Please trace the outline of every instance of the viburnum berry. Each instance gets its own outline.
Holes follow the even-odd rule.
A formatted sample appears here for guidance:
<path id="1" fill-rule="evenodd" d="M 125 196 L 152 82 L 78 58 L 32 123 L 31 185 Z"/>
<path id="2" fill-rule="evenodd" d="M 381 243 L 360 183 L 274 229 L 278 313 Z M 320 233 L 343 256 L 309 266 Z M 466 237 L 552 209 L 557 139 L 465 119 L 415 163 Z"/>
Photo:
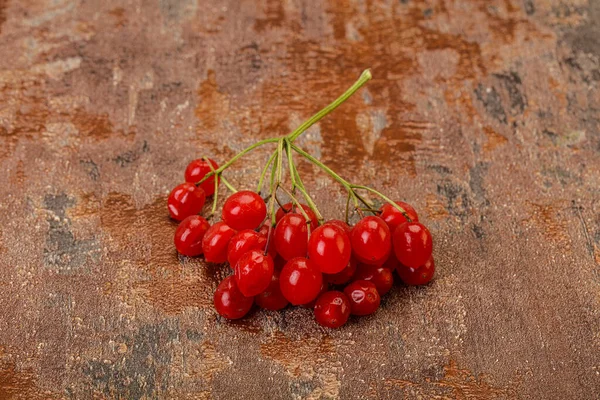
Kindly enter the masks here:
<path id="1" fill-rule="evenodd" d="M 330 224 L 326 224 L 319 227 L 312 232 L 308 244 L 308 256 L 323 273 L 334 274 L 340 272 L 348 265 L 351 255 L 351 247 L 349 238 L 343 229 L 336 225 Z"/>
<path id="2" fill-rule="evenodd" d="M 276 250 L 286 261 L 296 257 L 305 257 L 307 253 L 308 241 L 308 230 L 306 221 L 301 214 L 293 213 L 288 213 L 280 220 L 275 229 L 274 236 L 274 241 Z"/>
<path id="3" fill-rule="evenodd" d="M 426 263 L 431 256 L 432 252 L 432 238 L 428 229 L 422 224 L 418 222 L 407 222 L 397 227 L 393 235 L 394 250 L 398 260 L 402 265 L 413 268 L 417 268 Z"/>
<path id="4" fill-rule="evenodd" d="M 324 274 L 324 280 L 332 284 L 336 285 L 340 285 L 345 284 L 350 281 L 353 277 L 357 268 L 357 263 L 352 257 L 349 262 L 345 268 L 341 271 L 335 274 Z"/>
<path id="5" fill-rule="evenodd" d="M 394 252 L 391 252 L 390 256 L 388 258 L 382 266 L 385 268 L 389 269 L 392 271 L 394 271 L 399 264 Z"/>
<path id="6" fill-rule="evenodd" d="M 385 221 L 389 228 L 392 233 L 394 232 L 397 227 L 403 223 L 408 222 L 405 216 L 396 208 L 390 203 L 387 203 L 380 207 L 381 212 L 380 217 Z M 406 213 L 412 221 L 418 222 L 418 216 L 414 208 L 410 205 L 404 202 L 399 201 L 394 202 L 399 206 L 404 209 Z"/>
<path id="7" fill-rule="evenodd" d="M 300 304 L 299 306 L 305 308 L 313 309 L 315 305 L 317 298 L 322 294 L 328 291 L 329 289 L 329 283 L 325 281 L 325 278 L 323 274 L 323 277 L 321 287 L 318 294 L 317 295 L 313 300 L 309 302 L 304 304 Z"/>
<path id="8" fill-rule="evenodd" d="M 291 212 L 300 214 L 302 215 L 297 206 L 290 202 L 285 204 L 277 210 L 276 215 L 276 222 L 278 223 L 284 215 Z M 317 229 L 318 225 L 318 219 L 315 214 L 307 204 L 301 204 L 301 206 L 304 211 L 309 218 L 311 222 L 311 230 Z"/>
<path id="9" fill-rule="evenodd" d="M 318 269 L 309 259 L 298 257 L 288 261 L 280 273 L 280 287 L 282 293 L 287 300 L 294 305 L 299 305 L 308 303 L 315 299 L 320 292 L 323 281 L 321 272 Z"/>
<path id="10" fill-rule="evenodd" d="M 350 238 L 351 229 L 353 229 L 345 222 L 340 220 L 334 219 L 333 219 L 324 223 L 324 225 L 334 225 L 339 227 L 343 229 Z"/>
<path id="11" fill-rule="evenodd" d="M 255 301 L 258 306 L 264 309 L 271 310 L 280 310 L 286 307 L 289 303 L 287 299 L 283 295 L 281 291 L 280 284 L 280 273 L 276 268 L 272 275 L 271 281 L 266 289 L 261 293 L 255 296 Z"/>
<path id="12" fill-rule="evenodd" d="M 246 315 L 250 310 L 254 301 L 253 297 L 246 297 L 241 293 L 233 276 L 229 276 L 222 281 L 217 288 L 214 295 L 214 305 L 217 312 L 222 316 L 229 319 L 239 319 Z"/>
<path id="13" fill-rule="evenodd" d="M 258 232 L 248 229 L 240 231 L 233 235 L 228 245 L 227 254 L 227 260 L 232 268 L 235 268 L 238 261 L 244 254 L 251 250 L 259 250 L 264 251 L 267 243 L 267 238 Z M 272 256 L 274 255 L 270 252 Z"/>
<path id="14" fill-rule="evenodd" d="M 203 254 L 202 241 L 210 225 L 203 217 L 196 215 L 192 215 L 183 220 L 179 225 L 175 233 L 174 241 L 177 251 L 181 254 L 187 256 L 197 256 Z"/>
<path id="15" fill-rule="evenodd" d="M 363 280 L 371 282 L 375 285 L 380 296 L 385 295 L 393 287 L 393 275 L 391 270 L 382 266 L 376 266 L 364 264 L 359 264 L 353 279 L 356 280 Z"/>
<path id="16" fill-rule="evenodd" d="M 201 187 L 197 187 L 192 183 L 187 182 L 177 186 L 173 189 L 168 197 L 167 204 L 170 216 L 177 221 L 181 221 L 189 216 L 197 214 L 201 212 L 204 205 L 206 196 L 204 191 Z"/>
<path id="17" fill-rule="evenodd" d="M 381 218 L 374 216 L 367 216 L 359 221 L 352 229 L 350 237 L 353 253 L 358 261 L 372 265 L 382 265 L 387 259 L 391 252 L 391 235 L 388 226 Z"/>
<path id="18" fill-rule="evenodd" d="M 217 222 L 208 229 L 203 239 L 202 246 L 206 261 L 217 263 L 223 263 L 227 261 L 227 251 L 230 240 L 236 232 L 236 231 L 224 222 Z"/>
<path id="19" fill-rule="evenodd" d="M 271 281 L 274 269 L 274 264 L 270 255 L 265 255 L 262 250 L 250 250 L 241 257 L 235 266 L 235 276 L 238 287 L 244 296 L 248 297 L 255 296 L 267 289 Z"/>
<path id="20" fill-rule="evenodd" d="M 222 217 L 223 221 L 236 230 L 249 229 L 255 229 L 263 222 L 266 216 L 266 204 L 259 194 L 246 190 L 233 193 L 225 202 L 222 211 Z"/>
<path id="21" fill-rule="evenodd" d="M 351 314 L 361 316 L 372 314 L 376 311 L 380 304 L 380 296 L 374 283 L 362 280 L 351 282 L 344 290 L 344 294 L 348 297 L 351 308 Z"/>
<path id="22" fill-rule="evenodd" d="M 212 159 L 204 160 L 206 159 L 196 159 L 189 163 L 184 174 L 186 182 L 195 183 L 200 181 L 209 173 L 214 169 L 215 170 L 220 166 Z M 212 176 L 199 185 L 205 192 L 207 197 L 213 195 L 215 190 L 215 177 Z"/>
<path id="23" fill-rule="evenodd" d="M 408 285 L 424 285 L 430 282 L 434 276 L 435 270 L 435 266 L 433 257 L 430 257 L 428 261 L 423 265 L 419 267 L 415 268 L 409 267 L 399 264 L 396 269 L 399 276 L 404 283 Z"/>
<path id="24" fill-rule="evenodd" d="M 347 297 L 344 293 L 337 291 L 329 291 L 320 295 L 316 301 L 314 312 L 316 321 L 322 326 L 330 328 L 338 328 L 345 324 L 349 318 L 350 314 L 350 303 Z"/>

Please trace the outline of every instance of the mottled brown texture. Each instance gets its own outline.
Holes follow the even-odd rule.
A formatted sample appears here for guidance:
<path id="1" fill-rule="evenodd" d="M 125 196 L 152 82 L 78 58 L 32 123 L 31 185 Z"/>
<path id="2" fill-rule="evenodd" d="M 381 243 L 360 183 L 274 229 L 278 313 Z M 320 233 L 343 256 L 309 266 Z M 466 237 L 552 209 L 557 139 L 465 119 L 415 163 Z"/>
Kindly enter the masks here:
<path id="1" fill-rule="evenodd" d="M 0 193 L 0 399 L 108 398 L 255 399 L 598 399 L 600 385 L 600 0 L 381 0 L 275 1 L 130 0 L 125 2 L 90 0 L 0 0 Z M 310 310 L 255 311 L 246 320 L 230 323 L 217 316 L 211 305 L 215 286 L 231 270 L 177 255 L 171 242 L 176 224 L 168 219 L 165 201 L 168 191 L 182 180 L 186 163 L 205 154 L 222 161 L 258 139 L 287 133 L 347 87 L 368 66 L 375 78 L 345 105 L 299 138 L 299 144 L 354 181 L 367 183 L 414 205 L 434 235 L 437 276 L 429 287 L 409 288 L 397 284 L 372 317 L 355 319 L 338 331 L 323 330 L 313 322 Z M 340 189 L 303 161 L 299 168 L 326 217 L 342 217 L 345 198 Z M 251 188 L 268 153 L 265 148 L 249 156 L 227 174 L 235 185 Z"/>

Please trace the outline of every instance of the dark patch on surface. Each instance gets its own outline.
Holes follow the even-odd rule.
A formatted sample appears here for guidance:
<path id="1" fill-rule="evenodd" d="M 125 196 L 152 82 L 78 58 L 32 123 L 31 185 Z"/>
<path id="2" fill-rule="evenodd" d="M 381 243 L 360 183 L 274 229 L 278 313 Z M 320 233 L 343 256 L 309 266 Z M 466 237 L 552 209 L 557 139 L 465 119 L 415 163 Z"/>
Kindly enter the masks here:
<path id="1" fill-rule="evenodd" d="M 291 382 L 289 387 L 291 395 L 300 398 L 306 398 L 311 395 L 317 386 L 313 380 L 301 380 L 299 381 Z"/>
<path id="2" fill-rule="evenodd" d="M 558 135 L 553 131 L 548 129 L 543 129 L 542 132 L 543 135 L 547 137 L 555 144 L 556 144 L 558 139 Z"/>
<path id="3" fill-rule="evenodd" d="M 484 231 L 481 225 L 477 224 L 473 224 L 475 225 L 472 225 L 472 230 L 475 235 L 475 237 L 479 240 L 483 239 L 485 235 Z"/>
<path id="4" fill-rule="evenodd" d="M 524 0 L 523 4 L 524 8 L 525 11 L 527 15 L 533 15 L 535 12 L 535 5 L 533 0 Z"/>
<path id="5" fill-rule="evenodd" d="M 100 250 L 98 242 L 94 239 L 79 240 L 75 238 L 71 228 L 71 221 L 66 215 L 66 210 L 74 205 L 75 201 L 65 194 L 61 194 L 57 195 L 47 194 L 44 199 L 44 207 L 48 212 L 47 221 L 49 228 L 44 249 L 44 263 L 47 267 L 56 268 L 63 272 L 81 268 L 86 264 L 88 258 L 97 259 Z"/>
<path id="6" fill-rule="evenodd" d="M 447 206 L 448 212 L 452 215 L 464 218 L 468 215 L 471 202 L 467 193 L 464 188 L 455 183 L 449 181 L 445 181 L 437 185 L 437 192 L 447 198 Z"/>
<path id="7" fill-rule="evenodd" d="M 125 167 L 133 163 L 138 160 L 141 156 L 141 154 L 149 152 L 150 148 L 146 140 L 145 139 L 141 148 L 137 150 L 129 150 L 122 153 L 118 155 L 111 160 L 120 166 Z"/>
<path id="8" fill-rule="evenodd" d="M 521 79 L 517 73 L 512 71 L 507 74 L 495 74 L 494 76 L 499 79 L 502 83 L 505 89 L 507 90 L 510 102 L 511 114 L 514 115 L 522 114 L 525 109 L 527 105 L 527 100 L 522 92 L 523 88 Z"/>
<path id="9" fill-rule="evenodd" d="M 501 98 L 499 94 L 494 87 L 486 88 L 480 83 L 475 90 L 476 97 L 483 104 L 487 113 L 494 118 L 500 122 L 506 124 L 507 122 L 507 116 L 505 111 L 503 107 Z"/>
<path id="10" fill-rule="evenodd" d="M 428 168 L 437 172 L 441 174 L 442 175 L 447 175 L 451 174 L 451 170 L 448 167 L 440 165 L 429 165 Z"/>
<path id="11" fill-rule="evenodd" d="M 0 34 L 2 31 L 2 26 L 6 20 L 7 19 L 6 14 L 6 8 L 9 0 L 0 0 Z"/>
<path id="12" fill-rule="evenodd" d="M 565 36 L 571 47 L 576 50 L 595 55 L 600 58 L 600 1 L 589 1 L 589 7 L 585 10 L 585 14 L 587 14 L 587 21 L 576 28 L 570 33 Z"/>
<path id="13" fill-rule="evenodd" d="M 186 336 L 188 340 L 196 342 L 199 341 L 204 338 L 205 335 L 201 332 L 194 330 L 189 329 L 187 330 L 186 331 Z"/>
<path id="14" fill-rule="evenodd" d="M 97 181 L 100 176 L 100 174 L 98 166 L 93 160 L 80 160 L 80 165 L 84 168 L 86 172 L 93 181 Z"/>
<path id="15" fill-rule="evenodd" d="M 486 191 L 484 187 L 484 178 L 486 174 L 488 169 L 488 164 L 486 163 L 480 162 L 471 168 L 470 172 L 470 176 L 469 185 L 477 200 L 485 205 L 489 205 L 489 201 L 486 196 Z"/>
<path id="16" fill-rule="evenodd" d="M 98 361 L 89 361 L 83 368 L 83 373 L 91 379 L 94 388 L 108 396 L 118 393 L 120 397 L 130 399 L 155 398 L 160 397 L 160 393 L 164 392 L 169 387 L 170 375 L 168 365 L 171 361 L 172 355 L 169 349 L 169 344 L 178 337 L 178 322 L 168 320 L 157 324 L 145 325 L 132 337 L 122 337 L 117 340 L 126 344 L 128 350 L 121 360 L 109 363 Z"/>
<path id="17" fill-rule="evenodd" d="M 425 18 L 429 18 L 434 15 L 433 14 L 434 12 L 432 8 L 428 8 L 423 11 L 423 15 Z"/>

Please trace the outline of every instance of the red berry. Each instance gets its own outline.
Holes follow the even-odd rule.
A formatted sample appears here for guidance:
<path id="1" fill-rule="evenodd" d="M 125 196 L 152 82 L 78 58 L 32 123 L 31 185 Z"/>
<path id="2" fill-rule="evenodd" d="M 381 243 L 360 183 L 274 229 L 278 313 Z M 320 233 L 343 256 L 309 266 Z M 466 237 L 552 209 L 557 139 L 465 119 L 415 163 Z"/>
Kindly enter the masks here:
<path id="1" fill-rule="evenodd" d="M 264 201 L 257 193 L 250 191 L 240 191 L 231 195 L 224 203 L 222 211 L 222 217 L 223 221 L 236 230 L 249 229 L 255 229 L 262 223 L 266 216 L 266 206 Z"/>
<path id="2" fill-rule="evenodd" d="M 320 292 L 323 281 L 321 272 L 318 269 L 309 259 L 298 257 L 288 261 L 282 270 L 280 276 L 280 285 L 281 291 L 285 298 L 294 305 L 299 305 L 308 303 L 315 299 Z"/>
<path id="3" fill-rule="evenodd" d="M 255 301 L 258 306 L 264 309 L 273 310 L 280 310 L 286 307 L 289 303 L 287 299 L 283 295 L 281 291 L 280 284 L 280 273 L 278 270 L 274 270 L 270 283 L 266 290 L 256 296 L 255 297 Z"/>
<path id="4" fill-rule="evenodd" d="M 380 217 L 385 221 L 389 228 L 392 233 L 394 232 L 397 227 L 403 223 L 408 222 L 406 218 L 399 210 L 395 208 L 392 204 L 386 203 L 380 209 L 381 212 Z M 411 220 L 417 222 L 418 220 L 418 216 L 414 208 L 410 205 L 404 202 L 396 201 L 395 203 L 399 206 L 404 209 Z"/>
<path id="5" fill-rule="evenodd" d="M 245 297 L 240 291 L 233 276 L 229 276 L 222 281 L 217 288 L 214 295 L 214 305 L 217 312 L 222 316 L 229 319 L 239 319 L 246 315 L 251 309 L 253 302 L 253 297 Z"/>
<path id="6" fill-rule="evenodd" d="M 243 255 L 235 266 L 235 276 L 238 287 L 244 296 L 248 297 L 255 296 L 267 289 L 271 281 L 274 269 L 273 261 L 270 255 L 264 255 L 263 250 L 251 250 Z"/>
<path id="7" fill-rule="evenodd" d="M 349 262 L 345 268 L 341 271 L 335 274 L 325 274 L 324 279 L 328 282 L 335 285 L 340 285 L 344 284 L 348 282 L 352 279 L 357 268 L 357 263 L 352 257 Z"/>
<path id="8" fill-rule="evenodd" d="M 406 266 L 399 264 L 397 268 L 398 275 L 405 284 L 410 285 L 424 285 L 430 282 L 434 275 L 435 271 L 435 266 L 433 257 L 430 257 L 428 261 L 423 265 L 417 268 L 406 267 Z"/>
<path id="9" fill-rule="evenodd" d="M 418 222 L 407 222 L 397 227 L 393 235 L 394 251 L 399 262 L 405 266 L 416 268 L 426 263 L 432 254 L 432 238 L 428 229 L 422 224 Z"/>
<path id="10" fill-rule="evenodd" d="M 382 266 L 385 268 L 389 269 L 392 271 L 394 271 L 399 264 L 399 263 L 393 251 L 390 255 L 388 258 Z"/>
<path id="11" fill-rule="evenodd" d="M 322 272 L 332 274 L 340 272 L 348 265 L 351 255 L 351 250 L 350 241 L 344 230 L 336 225 L 326 224 L 315 229 L 311 234 L 308 244 L 308 256 Z"/>
<path id="12" fill-rule="evenodd" d="M 277 225 L 274 234 L 274 241 L 276 250 L 285 260 L 289 260 L 295 257 L 305 257 L 307 252 L 308 230 L 306 222 L 302 215 L 295 213 L 287 213 L 280 221 Z"/>
<path id="13" fill-rule="evenodd" d="M 381 218 L 373 216 L 369 216 L 360 220 L 352 229 L 350 238 L 353 252 L 357 260 L 366 264 L 375 265 L 382 265 L 387 259 L 391 251 L 391 235 L 388 226 Z"/>
<path id="14" fill-rule="evenodd" d="M 334 225 L 339 227 L 343 229 L 350 238 L 351 229 L 353 229 L 345 222 L 340 220 L 334 219 L 326 222 L 324 225 Z"/>
<path id="15" fill-rule="evenodd" d="M 328 291 L 329 290 L 329 286 L 328 282 L 326 282 L 324 277 L 323 275 L 323 280 L 318 295 L 311 301 L 305 304 L 301 304 L 298 306 L 305 308 L 313 309 L 315 305 L 317 298 L 322 294 Z"/>
<path id="16" fill-rule="evenodd" d="M 275 227 L 270 228 L 270 221 L 265 221 L 261 226 L 258 231 L 259 234 L 265 237 L 268 242 L 268 253 L 275 259 L 277 255 L 276 247 L 275 246 L 274 239 Z M 269 235 L 269 230 L 271 231 Z"/>
<path id="17" fill-rule="evenodd" d="M 210 226 L 210 225 L 203 217 L 196 215 L 192 215 L 183 220 L 179 225 L 176 231 L 174 240 L 176 249 L 180 254 L 188 256 L 197 256 L 203 254 L 202 244 L 202 240 Z"/>
<path id="18" fill-rule="evenodd" d="M 296 213 L 302 215 L 297 206 L 293 206 L 293 203 L 290 202 L 285 204 L 277 210 L 276 215 L 276 222 L 278 223 L 284 215 L 291 212 Z M 318 225 L 318 220 L 315 214 L 308 205 L 301 204 L 302 209 L 303 209 L 309 218 L 311 222 L 311 229 L 314 230 Z"/>
<path id="19" fill-rule="evenodd" d="M 203 179 L 205 175 L 218 168 L 217 164 L 214 160 L 210 159 L 207 161 L 203 159 L 196 159 L 191 162 L 187 167 L 184 174 L 186 182 L 196 183 Z M 214 194 L 215 188 L 215 178 L 216 177 L 212 176 L 205 181 L 199 185 L 205 192 L 206 196 L 210 196 Z M 210 165 L 212 165 L 212 169 L 211 169 Z"/>
<path id="20" fill-rule="evenodd" d="M 344 289 L 344 293 L 348 298 L 350 302 L 352 314 L 362 316 L 371 314 L 376 311 L 380 304 L 380 296 L 375 285 L 371 282 L 362 280 L 358 280 L 351 283 Z"/>
<path id="21" fill-rule="evenodd" d="M 285 265 L 288 262 L 282 258 L 279 254 L 277 254 L 274 260 L 275 268 L 277 270 L 282 270 Z"/>
<path id="22" fill-rule="evenodd" d="M 250 250 L 264 250 L 267 242 L 267 238 L 254 230 L 246 229 L 238 232 L 233 236 L 229 242 L 227 252 L 227 259 L 231 267 L 234 268 L 241 257 Z"/>
<path id="23" fill-rule="evenodd" d="M 224 222 L 217 222 L 209 228 L 204 237 L 202 245 L 206 261 L 217 263 L 223 263 L 227 261 L 227 251 L 230 240 L 236 232 Z"/>
<path id="24" fill-rule="evenodd" d="M 382 266 L 376 266 L 364 264 L 359 264 L 353 279 L 358 280 L 370 281 L 375 285 L 380 296 L 382 296 L 388 292 L 393 286 L 393 275 L 391 270 Z"/>
<path id="25" fill-rule="evenodd" d="M 204 191 L 201 187 L 197 187 L 192 183 L 186 182 L 175 187 L 171 192 L 168 198 L 167 203 L 170 216 L 176 220 L 181 221 L 189 216 L 197 214 L 201 212 L 204 205 L 206 196 Z"/>
<path id="26" fill-rule="evenodd" d="M 347 297 L 344 293 L 337 291 L 328 291 L 318 297 L 314 309 L 315 319 L 321 326 L 332 328 L 338 328 L 345 324 L 349 318 L 350 314 L 350 303 Z"/>

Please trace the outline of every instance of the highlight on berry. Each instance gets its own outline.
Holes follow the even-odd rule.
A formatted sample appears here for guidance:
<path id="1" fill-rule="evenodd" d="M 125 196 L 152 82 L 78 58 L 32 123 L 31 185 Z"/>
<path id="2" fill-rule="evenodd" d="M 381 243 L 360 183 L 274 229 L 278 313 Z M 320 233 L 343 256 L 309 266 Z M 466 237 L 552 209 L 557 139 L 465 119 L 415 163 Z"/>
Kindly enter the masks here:
<path id="1" fill-rule="evenodd" d="M 288 135 L 261 140 L 246 148 L 220 166 L 215 160 L 205 157 L 191 161 L 184 173 L 185 182 L 175 187 L 168 197 L 167 206 L 171 218 L 180 222 L 175 234 L 175 247 L 180 254 L 190 257 L 203 256 L 208 263 L 228 263 L 234 272 L 220 283 L 214 294 L 214 305 L 217 312 L 227 319 L 241 319 L 256 305 L 263 309 L 276 311 L 292 305 L 313 308 L 316 322 L 325 327 L 340 328 L 352 316 L 372 315 L 380 306 L 381 297 L 393 289 L 394 273 L 407 285 L 425 285 L 432 280 L 435 270 L 432 254 L 432 236 L 413 207 L 402 201 L 394 201 L 375 189 L 346 180 L 295 143 L 296 139 L 310 127 L 338 107 L 371 79 L 371 71 L 365 70 L 354 84 L 336 100 L 310 118 Z M 336 219 L 325 220 L 304 183 L 294 161 L 299 157 L 307 160 L 338 183 L 347 193 L 344 220 Z M 255 190 L 237 190 L 222 174 L 243 156 L 262 146 L 274 147 L 259 176 Z M 219 188 L 222 183 L 232 193 L 225 201 L 217 222 Z M 212 196 L 212 206 L 206 218 L 201 215 L 207 198 Z M 383 205 L 377 208 L 371 197 L 378 198 Z M 349 220 L 360 218 L 352 227 Z"/>

